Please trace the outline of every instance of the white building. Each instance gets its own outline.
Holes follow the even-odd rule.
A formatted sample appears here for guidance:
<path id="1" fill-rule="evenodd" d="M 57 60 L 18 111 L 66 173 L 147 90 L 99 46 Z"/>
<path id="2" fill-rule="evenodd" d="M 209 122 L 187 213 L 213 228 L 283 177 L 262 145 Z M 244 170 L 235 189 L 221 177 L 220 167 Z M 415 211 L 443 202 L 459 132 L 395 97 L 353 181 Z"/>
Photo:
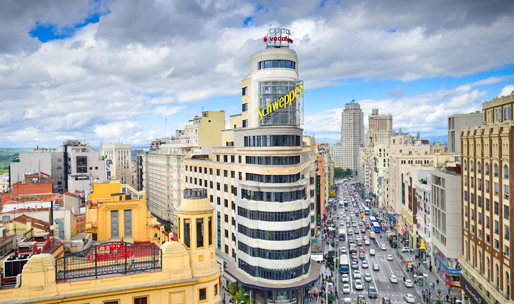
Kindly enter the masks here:
<path id="1" fill-rule="evenodd" d="M 351 103 L 347 103 L 342 113 L 341 140 L 342 150 L 342 168 L 347 169 L 358 170 L 359 147 L 364 144 L 364 119 L 362 111 L 359 104 L 352 101 Z"/>

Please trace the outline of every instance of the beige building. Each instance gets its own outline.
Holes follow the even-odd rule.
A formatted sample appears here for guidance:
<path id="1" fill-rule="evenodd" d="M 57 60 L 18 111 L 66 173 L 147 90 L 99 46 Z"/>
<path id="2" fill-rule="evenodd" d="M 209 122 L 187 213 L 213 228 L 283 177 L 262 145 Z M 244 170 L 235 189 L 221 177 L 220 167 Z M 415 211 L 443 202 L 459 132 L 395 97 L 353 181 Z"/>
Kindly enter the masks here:
<path id="1" fill-rule="evenodd" d="M 351 103 L 347 103 L 342 113 L 341 140 L 342 150 L 342 168 L 347 169 L 358 170 L 359 149 L 364 143 L 364 120 L 362 111 L 359 104 L 352 101 Z"/>
<path id="2" fill-rule="evenodd" d="M 330 147 L 330 154 L 333 161 L 335 167 L 342 168 L 342 148 L 341 141 L 338 141 L 338 142 Z"/>
<path id="3" fill-rule="evenodd" d="M 389 146 L 384 144 L 378 144 L 374 146 L 373 156 L 374 154 L 374 160 L 372 174 L 372 184 L 373 194 L 375 194 L 377 199 L 379 208 L 384 208 L 387 204 L 389 200 Z"/>
<path id="4" fill-rule="evenodd" d="M 483 121 L 483 114 L 478 111 L 473 113 L 463 114 L 456 114 L 448 116 L 448 153 L 454 153 L 460 156 L 461 152 L 461 130 L 464 128 L 476 127 L 481 125 Z"/>
<path id="5" fill-rule="evenodd" d="M 158 218 L 161 223 L 165 224 L 169 224 L 172 230 L 176 232 L 177 226 L 177 215 L 176 211 L 181 203 L 181 194 L 184 189 L 182 181 L 184 177 L 183 168 L 184 170 L 183 162 L 185 158 L 196 157 L 197 152 L 202 148 L 205 150 L 209 147 L 218 146 L 222 146 L 222 134 L 225 127 L 225 113 L 222 111 L 203 111 L 201 117 L 196 117 L 188 122 L 183 130 L 176 130 L 175 136 L 167 139 L 161 139 L 161 143 L 157 146 L 146 150 L 142 153 L 143 179 L 143 188 L 146 195 L 147 205 L 152 214 Z"/>
<path id="6" fill-rule="evenodd" d="M 368 121 L 369 127 L 366 136 L 366 143 L 374 145 L 378 144 L 381 145 L 389 145 L 392 134 L 393 128 L 393 119 L 392 114 L 379 114 L 379 109 L 372 109 L 372 113 L 368 117 Z"/>
<path id="7" fill-rule="evenodd" d="M 230 117 L 230 129 L 222 132 L 222 146 L 201 149 L 196 155 L 184 160 L 184 186 L 190 188 L 202 187 L 207 189 L 207 197 L 215 209 L 216 243 L 217 254 L 221 263 L 226 263 L 223 281 L 235 281 L 250 288 L 257 303 L 275 303 L 279 302 L 304 303 L 305 286 L 317 280 L 319 275 L 319 264 L 310 260 L 311 241 L 317 234 L 317 221 L 322 198 L 316 195 L 317 180 L 315 162 L 316 144 L 303 136 L 302 122 L 303 84 L 298 75 L 298 58 L 296 52 L 288 47 L 270 47 L 250 55 L 248 76 L 242 81 L 242 115 Z M 271 29 L 270 34 L 276 34 L 286 29 Z"/>
<path id="8" fill-rule="evenodd" d="M 133 177 L 131 167 L 131 146 L 128 144 L 114 143 L 116 144 L 101 144 L 101 155 L 107 159 L 111 159 L 113 164 L 109 179 L 113 179 L 120 180 L 124 184 L 134 185 L 136 181 L 133 181 Z"/>
<path id="9" fill-rule="evenodd" d="M 514 92 L 509 95 L 483 102 L 483 119 L 485 124 L 477 127 L 463 128 L 461 140 L 462 150 L 462 226 L 462 255 L 458 258 L 462 265 L 461 280 L 464 296 L 471 297 L 484 303 L 513 303 L 510 284 L 514 268 L 510 249 L 513 245 L 510 235 L 510 227 L 514 225 L 512 213 L 513 207 L 513 200 L 510 196 L 510 190 L 514 185 L 514 179 L 510 177 L 510 168 L 513 168 L 514 160 L 511 156 L 514 152 L 514 124 L 512 116 L 512 110 L 514 106 Z"/>
<path id="10" fill-rule="evenodd" d="M 0 193 L 3 193 L 8 191 L 9 185 L 9 173 L 5 173 L 5 174 L 0 175 Z"/>

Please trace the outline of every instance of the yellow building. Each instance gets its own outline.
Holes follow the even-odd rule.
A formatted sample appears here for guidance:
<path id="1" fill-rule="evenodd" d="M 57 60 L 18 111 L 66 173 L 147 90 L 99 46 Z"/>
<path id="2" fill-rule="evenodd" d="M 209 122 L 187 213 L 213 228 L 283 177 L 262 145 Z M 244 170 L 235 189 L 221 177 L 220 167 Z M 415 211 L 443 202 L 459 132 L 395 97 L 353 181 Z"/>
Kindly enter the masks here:
<path id="1" fill-rule="evenodd" d="M 93 240 L 104 241 L 123 241 L 131 243 L 144 243 L 152 241 L 153 226 L 159 226 L 157 220 L 151 216 L 146 206 L 144 193 L 135 191 L 132 187 L 113 180 L 114 181 L 102 182 L 93 184 L 93 191 L 89 197 L 89 202 L 86 207 L 86 227 L 85 231 L 91 234 Z"/>
<path id="2" fill-rule="evenodd" d="M 219 302 L 219 270 L 215 258 L 213 227 L 213 209 L 207 199 L 205 190 L 185 190 L 184 198 L 178 212 L 181 225 L 180 233 L 181 241 L 164 243 L 161 248 L 151 245 L 137 245 L 119 241 L 99 244 L 79 253 L 68 253 L 62 258 L 56 260 L 49 254 L 33 255 L 24 267 L 21 276 L 21 285 L 16 288 L 3 286 L 0 290 L 0 300 L 9 303 L 79 303 L 103 304 L 107 303 L 124 304 L 135 303 L 139 304 L 154 303 L 184 304 L 189 303 L 203 303 L 207 304 Z"/>

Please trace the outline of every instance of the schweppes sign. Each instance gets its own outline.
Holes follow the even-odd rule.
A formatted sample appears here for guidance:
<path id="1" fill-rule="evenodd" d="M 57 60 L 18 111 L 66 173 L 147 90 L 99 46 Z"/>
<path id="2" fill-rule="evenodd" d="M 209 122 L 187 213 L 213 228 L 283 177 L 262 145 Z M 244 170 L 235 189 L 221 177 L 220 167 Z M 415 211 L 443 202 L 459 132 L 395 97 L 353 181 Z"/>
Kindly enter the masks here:
<path id="1" fill-rule="evenodd" d="M 265 117 L 269 115 L 275 111 L 280 108 L 285 108 L 291 105 L 293 100 L 302 96 L 304 92 L 303 89 L 303 84 L 301 84 L 292 90 L 287 94 L 286 94 L 277 100 L 271 103 L 267 103 L 266 107 L 261 106 L 260 105 L 258 109 L 259 117 L 258 121 L 261 121 Z"/>

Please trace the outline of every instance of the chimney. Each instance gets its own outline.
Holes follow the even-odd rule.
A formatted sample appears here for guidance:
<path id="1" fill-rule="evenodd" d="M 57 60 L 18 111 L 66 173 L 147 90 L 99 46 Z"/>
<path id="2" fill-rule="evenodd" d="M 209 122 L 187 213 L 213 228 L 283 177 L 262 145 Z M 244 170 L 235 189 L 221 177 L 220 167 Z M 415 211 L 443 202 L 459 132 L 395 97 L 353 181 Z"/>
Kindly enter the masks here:
<path id="1" fill-rule="evenodd" d="M 32 229 L 32 225 L 31 220 L 32 219 L 28 218 L 26 220 L 26 230 L 27 232 L 31 230 Z"/>

